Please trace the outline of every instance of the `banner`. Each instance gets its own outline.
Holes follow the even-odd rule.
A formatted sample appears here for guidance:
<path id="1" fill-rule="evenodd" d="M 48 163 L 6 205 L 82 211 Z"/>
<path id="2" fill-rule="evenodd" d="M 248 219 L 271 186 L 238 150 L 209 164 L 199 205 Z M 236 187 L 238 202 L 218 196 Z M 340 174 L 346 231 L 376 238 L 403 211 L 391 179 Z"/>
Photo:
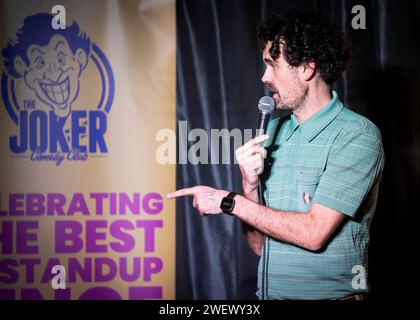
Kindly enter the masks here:
<path id="1" fill-rule="evenodd" d="M 54 1 L 1 1 L 0 46 L 1 50 L 0 149 L 0 299 L 175 299 L 175 202 L 166 201 L 165 195 L 175 189 L 175 165 L 161 165 L 156 161 L 157 133 L 162 127 L 175 131 L 175 2 L 166 0 L 152 1 L 62 1 L 58 7 Z"/>

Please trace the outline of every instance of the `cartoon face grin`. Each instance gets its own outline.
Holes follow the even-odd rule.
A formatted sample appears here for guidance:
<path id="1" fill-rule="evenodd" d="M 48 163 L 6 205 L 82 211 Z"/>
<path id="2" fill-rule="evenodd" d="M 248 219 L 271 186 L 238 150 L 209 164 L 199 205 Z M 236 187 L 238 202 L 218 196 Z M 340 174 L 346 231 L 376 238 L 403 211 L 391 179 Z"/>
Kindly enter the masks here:
<path id="1" fill-rule="evenodd" d="M 50 101 L 57 105 L 62 105 L 66 103 L 69 97 L 70 93 L 70 81 L 68 76 L 67 78 L 62 81 L 58 83 L 47 83 L 39 82 L 41 88 L 43 92 L 48 98 Z"/>

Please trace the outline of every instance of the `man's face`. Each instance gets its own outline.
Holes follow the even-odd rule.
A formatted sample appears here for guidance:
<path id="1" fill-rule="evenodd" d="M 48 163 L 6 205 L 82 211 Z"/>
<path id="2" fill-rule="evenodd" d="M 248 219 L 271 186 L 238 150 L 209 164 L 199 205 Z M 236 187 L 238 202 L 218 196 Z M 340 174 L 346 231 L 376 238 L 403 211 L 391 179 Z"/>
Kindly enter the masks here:
<path id="1" fill-rule="evenodd" d="M 271 46 L 271 42 L 268 42 L 263 51 L 263 60 L 266 65 L 266 69 L 261 80 L 273 94 L 273 98 L 276 102 L 276 106 L 278 109 L 289 110 L 295 110 L 301 106 L 305 100 L 307 93 L 307 84 L 299 78 L 298 67 L 293 67 L 284 59 L 283 50 L 283 45 L 281 45 L 281 55 L 274 61 L 269 54 L 269 50 Z"/>
<path id="2" fill-rule="evenodd" d="M 16 68 L 24 77 L 25 82 L 36 94 L 38 98 L 46 104 L 52 107 L 57 116 L 62 117 L 66 117 L 71 109 L 71 104 L 76 97 L 79 87 L 79 78 L 82 69 L 86 66 L 87 60 L 87 55 L 84 50 L 78 49 L 74 55 L 71 51 L 67 41 L 62 35 L 54 35 L 46 46 L 41 46 L 34 44 L 29 46 L 27 50 L 27 55 L 30 62 L 29 66 L 25 65 L 19 56 L 15 58 L 15 64 Z"/>

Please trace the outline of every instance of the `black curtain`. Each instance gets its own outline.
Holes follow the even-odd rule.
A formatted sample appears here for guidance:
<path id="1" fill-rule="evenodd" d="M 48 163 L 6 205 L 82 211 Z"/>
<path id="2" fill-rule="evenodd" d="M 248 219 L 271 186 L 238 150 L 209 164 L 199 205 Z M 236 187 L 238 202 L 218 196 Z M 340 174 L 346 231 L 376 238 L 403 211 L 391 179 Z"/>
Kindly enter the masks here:
<path id="1" fill-rule="evenodd" d="M 371 226 L 371 242 L 369 252 L 369 275 L 371 287 L 370 299 L 379 299 L 392 293 L 404 297 L 418 264 L 415 260 L 419 206 L 415 197 L 418 193 L 420 164 L 419 158 L 420 46 L 417 24 L 420 19 L 420 2 L 327 0 L 323 1 L 249 0 L 177 0 L 177 121 L 187 121 L 188 130 L 201 127 L 210 135 L 210 129 L 255 128 L 258 99 L 267 93 L 260 80 L 264 69 L 257 41 L 257 28 L 263 17 L 271 13 L 283 13 L 290 9 L 315 9 L 328 16 L 344 30 L 351 47 L 352 59 L 346 72 L 334 88 L 346 106 L 368 117 L 381 129 L 386 160 L 376 213 Z M 183 198 L 177 201 L 177 226 L 176 299 L 255 299 L 257 266 L 258 259 L 249 248 L 243 236 L 239 221 L 229 216 L 200 217 L 192 206 L 192 198 Z M 194 164 L 188 163 L 177 165 L 177 188 L 201 185 L 241 192 L 241 176 L 236 164 Z M 350 11 L 354 5 L 363 5 L 366 10 L 366 29 L 353 30 L 351 21 L 354 16 Z M 185 140 L 178 125 L 178 151 L 197 143 Z M 232 162 L 235 153 L 232 144 L 229 148 Z"/>

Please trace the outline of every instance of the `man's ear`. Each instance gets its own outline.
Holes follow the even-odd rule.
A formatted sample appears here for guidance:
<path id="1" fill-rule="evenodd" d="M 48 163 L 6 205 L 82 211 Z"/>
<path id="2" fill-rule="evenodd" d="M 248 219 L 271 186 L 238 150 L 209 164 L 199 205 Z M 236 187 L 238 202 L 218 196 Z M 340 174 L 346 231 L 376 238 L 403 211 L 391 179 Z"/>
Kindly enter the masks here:
<path id="1" fill-rule="evenodd" d="M 316 72 L 316 66 L 315 62 L 311 61 L 313 62 L 304 63 L 301 67 L 301 76 L 304 81 L 308 81 L 312 79 L 314 76 Z"/>
<path id="2" fill-rule="evenodd" d="M 21 57 L 21 56 L 18 55 L 14 58 L 13 63 L 15 71 L 19 74 L 19 76 L 23 77 L 25 73 L 25 70 L 27 67 L 25 63 Z"/>
<path id="3" fill-rule="evenodd" d="M 86 53 L 83 49 L 79 48 L 76 52 L 76 59 L 78 62 L 80 66 L 81 70 L 82 70 L 86 67 L 88 60 L 87 54 Z"/>

